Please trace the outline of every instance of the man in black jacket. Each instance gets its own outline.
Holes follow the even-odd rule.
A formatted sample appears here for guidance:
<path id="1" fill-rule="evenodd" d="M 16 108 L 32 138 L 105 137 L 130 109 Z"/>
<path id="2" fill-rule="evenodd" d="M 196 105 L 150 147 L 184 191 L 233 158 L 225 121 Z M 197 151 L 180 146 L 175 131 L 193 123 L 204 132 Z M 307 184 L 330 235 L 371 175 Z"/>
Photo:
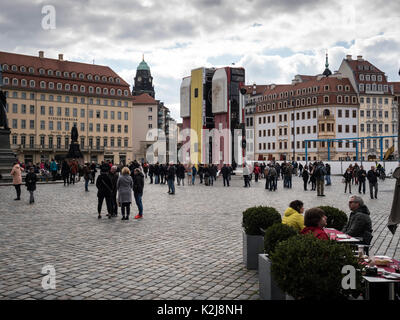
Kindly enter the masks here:
<path id="1" fill-rule="evenodd" d="M 112 205 L 111 201 L 112 189 L 112 183 L 109 176 L 107 171 L 101 171 L 101 172 L 96 181 L 96 186 L 98 190 L 97 196 L 98 198 L 98 218 L 101 219 L 101 215 L 102 205 L 104 198 L 106 201 L 107 210 L 108 214 L 107 217 L 111 218 L 112 214 Z"/>
<path id="2" fill-rule="evenodd" d="M 168 193 L 171 194 L 175 194 L 175 189 L 174 182 L 176 171 L 176 170 L 175 166 L 171 163 L 168 168 L 167 173 L 168 185 L 169 189 Z"/>
<path id="3" fill-rule="evenodd" d="M 361 195 L 361 189 L 363 193 L 364 194 L 365 194 L 365 190 L 366 188 L 365 184 L 366 182 L 366 178 L 367 174 L 362 165 L 361 165 L 357 173 L 357 178 L 359 186 L 359 192 Z"/>
<path id="4" fill-rule="evenodd" d="M 372 226 L 369 209 L 364 205 L 362 198 L 354 195 L 349 198 L 349 207 L 351 211 L 348 222 L 345 226 L 342 231 L 343 232 L 353 237 L 361 238 L 363 244 L 370 245 L 372 237 Z"/>
<path id="5" fill-rule="evenodd" d="M 143 214 L 143 207 L 142 200 L 144 185 L 144 176 L 138 167 L 134 170 L 133 187 L 134 195 L 136 204 L 138 208 L 139 212 L 135 217 L 135 219 L 138 219 L 142 218 Z"/>
<path id="6" fill-rule="evenodd" d="M 378 180 L 379 174 L 376 170 L 375 166 L 373 166 L 372 165 L 371 170 L 369 170 L 367 174 L 367 178 L 369 182 L 369 186 L 370 194 L 371 199 L 374 199 L 374 195 L 376 200 L 377 199 L 378 189 Z"/>
<path id="7" fill-rule="evenodd" d="M 227 185 L 229 188 L 229 175 L 230 171 L 226 164 L 224 164 L 224 165 L 221 170 L 221 171 L 223 178 L 224 188 Z"/>
<path id="8" fill-rule="evenodd" d="M 116 218 L 118 211 L 118 207 L 116 198 L 117 194 L 117 183 L 119 176 L 119 175 L 117 172 L 117 166 L 112 166 L 108 174 L 112 185 L 111 199 L 112 211 L 112 216 L 115 216 Z"/>

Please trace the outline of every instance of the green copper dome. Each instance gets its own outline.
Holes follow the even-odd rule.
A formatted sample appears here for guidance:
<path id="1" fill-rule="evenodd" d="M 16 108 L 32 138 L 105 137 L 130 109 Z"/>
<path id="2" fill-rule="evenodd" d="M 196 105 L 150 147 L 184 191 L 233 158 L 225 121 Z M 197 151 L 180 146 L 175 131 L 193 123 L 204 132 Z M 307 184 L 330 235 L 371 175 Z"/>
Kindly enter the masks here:
<path id="1" fill-rule="evenodd" d="M 144 56 L 142 62 L 140 62 L 139 67 L 138 65 L 137 70 L 143 70 L 150 71 L 150 69 L 148 65 L 144 60 Z"/>

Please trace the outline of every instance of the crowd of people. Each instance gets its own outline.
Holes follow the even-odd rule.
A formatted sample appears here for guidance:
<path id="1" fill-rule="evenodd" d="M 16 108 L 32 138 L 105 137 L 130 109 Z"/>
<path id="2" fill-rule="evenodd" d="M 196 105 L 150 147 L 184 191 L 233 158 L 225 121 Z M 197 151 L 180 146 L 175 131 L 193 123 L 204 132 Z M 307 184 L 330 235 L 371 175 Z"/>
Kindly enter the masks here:
<path id="1" fill-rule="evenodd" d="M 130 215 L 130 206 L 134 197 L 138 209 L 137 220 L 143 216 L 143 205 L 142 201 L 144 181 L 148 179 L 150 184 L 168 185 L 168 194 L 174 195 L 176 191 L 175 184 L 184 186 L 186 179 L 188 185 L 195 185 L 197 177 L 200 185 L 213 186 L 218 177 L 222 177 L 224 186 L 229 187 L 234 167 L 224 164 L 219 171 L 217 166 L 213 164 L 186 165 L 169 163 L 165 164 L 156 162 L 156 164 L 140 163 L 135 160 L 126 166 L 122 164 L 116 165 L 109 161 L 103 161 L 99 166 L 95 162 L 80 164 L 76 159 L 64 160 L 59 163 L 53 159 L 49 162 L 42 162 L 35 165 L 15 163 L 11 172 L 17 195 L 16 201 L 21 199 L 22 172 L 26 170 L 25 184 L 30 194 L 30 203 L 34 203 L 34 192 L 36 188 L 36 182 L 43 179 L 43 175 L 54 180 L 62 179 L 66 187 L 84 178 L 85 192 L 89 192 L 89 183 L 97 186 L 98 207 L 98 218 L 101 218 L 102 204 L 106 201 L 107 213 L 108 218 L 116 217 L 120 206 L 123 220 L 128 220 Z M 306 164 L 284 161 L 280 164 L 274 161 L 267 163 L 263 162 L 256 162 L 253 167 L 245 162 L 243 170 L 244 187 L 249 188 L 254 175 L 255 184 L 265 178 L 265 189 L 271 191 L 278 191 L 278 181 L 282 180 L 284 188 L 292 189 L 292 177 L 302 178 L 305 192 L 308 188 L 311 183 L 311 191 L 317 191 L 317 196 L 325 196 L 323 187 L 331 185 L 331 168 L 329 164 L 318 161 Z M 371 199 L 377 199 L 378 189 L 378 179 L 382 174 L 383 169 L 380 165 L 374 166 L 367 172 L 357 163 L 348 167 L 343 175 L 344 191 L 351 193 L 352 185 L 358 185 L 359 193 L 365 194 L 366 183 L 368 179 Z M 97 171 L 101 172 L 96 179 Z"/>

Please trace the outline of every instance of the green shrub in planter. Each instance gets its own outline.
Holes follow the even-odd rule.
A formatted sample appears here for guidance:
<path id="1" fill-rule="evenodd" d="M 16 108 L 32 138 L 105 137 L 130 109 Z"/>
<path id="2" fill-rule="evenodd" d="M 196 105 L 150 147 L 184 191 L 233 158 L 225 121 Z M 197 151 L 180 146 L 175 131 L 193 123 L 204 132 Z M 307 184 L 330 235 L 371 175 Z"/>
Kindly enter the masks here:
<path id="1" fill-rule="evenodd" d="M 280 214 L 276 209 L 271 207 L 258 206 L 249 208 L 243 212 L 243 218 L 242 225 L 247 235 L 264 235 L 260 228 L 264 230 L 271 226 L 275 223 L 281 223 L 282 219 Z"/>
<path id="2" fill-rule="evenodd" d="M 320 206 L 319 208 L 323 210 L 325 213 L 327 217 L 327 228 L 333 228 L 341 231 L 346 224 L 348 220 L 346 213 L 334 207 L 328 206 Z"/>
<path id="3" fill-rule="evenodd" d="M 321 240 L 316 238 L 312 235 L 299 235 L 278 243 L 274 251 L 270 256 L 272 263 L 271 272 L 278 286 L 288 294 L 296 299 L 331 300 L 343 299 L 347 298 L 351 295 L 359 294 L 361 287 L 361 275 L 359 271 L 361 268 L 356 257 L 354 257 L 350 246 L 345 245 L 332 241 Z M 342 287 L 342 280 L 345 275 L 341 273 L 342 268 L 347 265 L 351 265 L 357 270 L 356 275 L 356 290 L 344 290 Z"/>
<path id="4" fill-rule="evenodd" d="M 274 250 L 277 244 L 282 241 L 289 239 L 290 237 L 298 235 L 298 233 L 293 227 L 280 223 L 276 223 L 268 228 L 265 233 L 264 240 L 264 245 L 265 253 L 267 254 L 271 254 Z"/>

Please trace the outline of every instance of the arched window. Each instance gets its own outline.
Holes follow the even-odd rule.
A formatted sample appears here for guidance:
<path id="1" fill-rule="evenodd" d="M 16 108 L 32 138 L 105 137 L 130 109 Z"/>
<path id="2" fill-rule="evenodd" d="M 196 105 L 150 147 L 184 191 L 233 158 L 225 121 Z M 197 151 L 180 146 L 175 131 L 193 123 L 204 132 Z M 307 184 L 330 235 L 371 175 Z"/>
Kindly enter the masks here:
<path id="1" fill-rule="evenodd" d="M 85 92 L 85 86 L 81 85 L 80 87 L 80 91 L 83 92 Z"/>
<path id="2" fill-rule="evenodd" d="M 7 64 L 3 64 L 3 68 L 2 66 L 3 71 L 7 71 L 9 68 Z"/>
<path id="3" fill-rule="evenodd" d="M 35 87 L 35 81 L 34 80 L 30 80 L 30 87 L 33 88 Z"/>
<path id="4" fill-rule="evenodd" d="M 107 88 L 103 88 L 103 94 L 108 94 L 108 89 Z"/>
<path id="5" fill-rule="evenodd" d="M 122 95 L 122 90 L 120 89 L 117 90 L 117 95 L 120 95 L 118 96 Z"/>
<path id="6" fill-rule="evenodd" d="M 90 74 L 88 74 L 87 77 L 88 80 L 93 80 L 93 76 Z"/>
<path id="7" fill-rule="evenodd" d="M 70 91 L 70 84 L 65 84 L 65 89 L 66 91 Z"/>
<path id="8" fill-rule="evenodd" d="M 61 77 L 61 72 L 60 71 L 56 71 L 56 75 L 57 77 Z"/>
<path id="9" fill-rule="evenodd" d="M 101 88 L 100 87 L 96 87 L 96 92 L 97 94 L 101 94 Z"/>
<path id="10" fill-rule="evenodd" d="M 49 82 L 49 89 L 54 89 L 54 83 L 53 82 Z"/>
<path id="11" fill-rule="evenodd" d="M 128 90 L 124 90 L 124 95 L 127 96 L 128 96 L 129 92 L 128 94 Z"/>
<path id="12" fill-rule="evenodd" d="M 117 79 L 116 77 L 115 82 L 119 84 L 120 83 L 120 79 L 118 77 Z"/>
<path id="13" fill-rule="evenodd" d="M 75 83 L 72 88 L 73 91 L 78 91 L 78 87 Z"/>
<path id="14" fill-rule="evenodd" d="M 107 81 L 107 77 L 105 76 L 103 76 L 102 79 L 102 81 L 106 82 Z"/>
<path id="15" fill-rule="evenodd" d="M 13 70 L 11 71 L 17 71 L 18 70 L 16 65 L 12 65 L 11 69 Z"/>
<path id="16" fill-rule="evenodd" d="M 27 80 L 26 79 L 22 79 L 21 82 L 21 86 L 26 87 L 27 85 Z"/>
<path id="17" fill-rule="evenodd" d="M 47 73 L 48 75 L 53 76 L 53 71 L 52 70 L 48 70 Z"/>
<path id="18" fill-rule="evenodd" d="M 95 75 L 95 81 L 99 81 L 100 79 L 101 78 L 97 75 Z"/>
<path id="19" fill-rule="evenodd" d="M 57 83 L 57 88 L 58 90 L 62 90 L 62 83 Z"/>
<path id="20" fill-rule="evenodd" d="M 39 68 L 39 73 L 40 75 L 44 75 L 45 73 L 45 71 L 42 67 L 40 70 Z"/>
<path id="21" fill-rule="evenodd" d="M 113 87 L 110 91 L 111 96 L 112 95 L 115 95 L 115 90 Z"/>
<path id="22" fill-rule="evenodd" d="M 71 73 L 71 78 L 76 78 L 76 73 L 74 72 Z"/>
<path id="23" fill-rule="evenodd" d="M 45 81 L 41 81 L 40 84 L 40 88 L 44 89 L 45 87 L 46 89 L 46 85 Z"/>
<path id="24" fill-rule="evenodd" d="M 80 73 L 79 76 L 80 79 L 84 79 L 84 77 L 85 77 L 83 73 Z"/>
<path id="25" fill-rule="evenodd" d="M 20 69 L 21 72 L 26 72 L 26 68 L 23 66 L 21 66 Z"/>
<path id="26" fill-rule="evenodd" d="M 91 86 L 89 86 L 89 93 L 93 93 L 94 92 L 94 88 Z"/>

